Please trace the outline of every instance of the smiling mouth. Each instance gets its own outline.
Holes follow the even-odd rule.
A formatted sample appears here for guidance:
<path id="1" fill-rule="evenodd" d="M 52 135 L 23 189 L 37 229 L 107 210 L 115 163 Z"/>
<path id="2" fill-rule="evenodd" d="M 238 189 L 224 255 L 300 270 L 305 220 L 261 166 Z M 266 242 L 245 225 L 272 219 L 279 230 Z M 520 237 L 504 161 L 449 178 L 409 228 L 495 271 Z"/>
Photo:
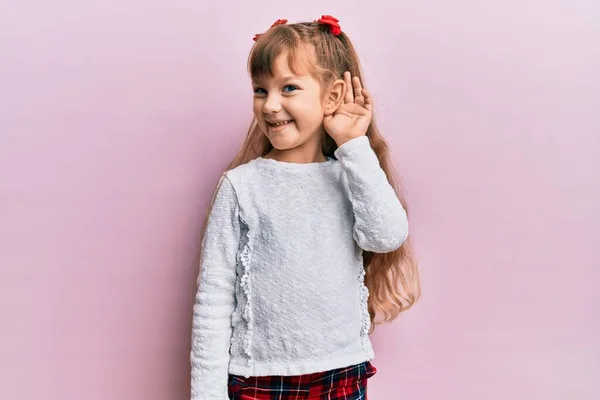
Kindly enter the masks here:
<path id="1" fill-rule="evenodd" d="M 294 121 L 292 120 L 285 120 L 287 121 L 282 121 L 274 123 L 270 122 L 267 122 L 269 126 L 276 127 L 288 124 Z"/>

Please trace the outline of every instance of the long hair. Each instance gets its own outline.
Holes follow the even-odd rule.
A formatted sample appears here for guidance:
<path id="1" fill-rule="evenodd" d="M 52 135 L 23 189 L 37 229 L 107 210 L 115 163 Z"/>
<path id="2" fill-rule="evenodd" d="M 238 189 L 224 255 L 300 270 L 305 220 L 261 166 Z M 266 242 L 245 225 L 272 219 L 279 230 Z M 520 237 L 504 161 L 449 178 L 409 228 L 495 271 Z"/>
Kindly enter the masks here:
<path id="1" fill-rule="evenodd" d="M 359 59 L 354 47 L 347 35 L 343 32 L 337 37 L 331 34 L 328 27 L 316 22 L 303 22 L 289 25 L 278 25 L 270 29 L 258 39 L 250 52 L 248 60 L 248 71 L 252 79 L 273 75 L 274 62 L 278 56 L 285 53 L 291 70 L 297 72 L 308 63 L 311 74 L 320 81 L 322 91 L 347 71 L 353 76 L 358 76 L 364 85 Z M 371 324 L 370 334 L 374 331 L 376 324 L 391 322 L 402 312 L 408 310 L 418 299 L 421 293 L 417 263 L 411 244 L 411 235 L 397 250 L 387 253 L 362 252 L 365 271 L 365 284 L 369 290 L 368 307 Z M 266 155 L 274 148 L 253 117 L 245 140 L 237 154 L 229 164 L 227 170 L 233 169 L 258 157 Z M 366 134 L 383 170 L 400 201 L 408 213 L 407 205 L 400 189 L 390 157 L 389 146 L 380 133 L 373 117 Z M 321 140 L 322 153 L 326 156 L 333 158 L 338 144 L 326 133 Z M 201 238 L 202 243 L 212 206 L 212 201 L 205 218 Z M 375 320 L 377 315 L 383 316 L 382 320 Z"/>

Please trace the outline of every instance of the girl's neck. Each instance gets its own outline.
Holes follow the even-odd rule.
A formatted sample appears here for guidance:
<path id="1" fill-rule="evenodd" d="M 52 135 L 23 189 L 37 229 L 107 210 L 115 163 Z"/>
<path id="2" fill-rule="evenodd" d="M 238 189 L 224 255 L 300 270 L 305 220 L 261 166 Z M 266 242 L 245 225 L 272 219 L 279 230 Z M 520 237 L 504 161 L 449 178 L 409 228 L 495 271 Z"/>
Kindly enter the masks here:
<path id="1" fill-rule="evenodd" d="M 323 153 L 319 142 L 315 144 L 311 143 L 305 143 L 294 148 L 281 150 L 273 148 L 270 152 L 263 157 L 265 159 L 271 159 L 282 162 L 303 164 L 312 163 L 318 163 L 327 161 L 327 157 Z"/>

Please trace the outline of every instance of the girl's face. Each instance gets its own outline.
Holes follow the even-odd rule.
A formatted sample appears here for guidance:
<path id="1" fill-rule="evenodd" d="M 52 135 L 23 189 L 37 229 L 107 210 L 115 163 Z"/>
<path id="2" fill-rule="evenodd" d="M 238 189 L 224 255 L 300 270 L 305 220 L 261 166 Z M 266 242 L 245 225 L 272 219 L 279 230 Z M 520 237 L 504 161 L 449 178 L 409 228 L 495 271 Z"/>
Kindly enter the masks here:
<path id="1" fill-rule="evenodd" d="M 254 91 L 253 112 L 260 127 L 276 150 L 289 150 L 305 144 L 312 143 L 319 144 L 321 136 L 324 132 L 323 127 L 324 109 L 321 97 L 321 88 L 319 82 L 309 74 L 296 75 L 289 68 L 286 55 L 282 54 L 275 61 L 273 72 L 273 77 L 266 77 L 252 81 Z"/>

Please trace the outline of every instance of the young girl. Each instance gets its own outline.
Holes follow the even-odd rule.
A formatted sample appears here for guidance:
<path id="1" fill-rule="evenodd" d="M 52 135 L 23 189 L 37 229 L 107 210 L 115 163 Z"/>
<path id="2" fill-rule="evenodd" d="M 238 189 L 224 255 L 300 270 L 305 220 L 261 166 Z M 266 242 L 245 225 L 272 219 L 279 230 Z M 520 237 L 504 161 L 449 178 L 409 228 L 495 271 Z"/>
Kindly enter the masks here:
<path id="1" fill-rule="evenodd" d="M 336 19 L 327 15 L 316 21 L 286 25 L 287 20 L 278 20 L 265 34 L 257 35 L 248 59 L 254 92 L 253 109 L 255 118 L 241 150 L 219 180 L 204 227 L 197 295 L 194 307 L 191 360 L 191 398 L 204 400 L 249 399 L 366 399 L 367 379 L 377 372 L 371 362 L 375 354 L 368 336 L 374 328 L 376 312 L 382 313 L 386 323 L 414 304 L 419 296 L 418 272 L 407 240 L 408 226 L 406 210 L 395 186 L 387 145 L 372 120 L 373 102 L 370 93 L 362 87 L 359 59 L 348 37 L 343 33 Z"/>

